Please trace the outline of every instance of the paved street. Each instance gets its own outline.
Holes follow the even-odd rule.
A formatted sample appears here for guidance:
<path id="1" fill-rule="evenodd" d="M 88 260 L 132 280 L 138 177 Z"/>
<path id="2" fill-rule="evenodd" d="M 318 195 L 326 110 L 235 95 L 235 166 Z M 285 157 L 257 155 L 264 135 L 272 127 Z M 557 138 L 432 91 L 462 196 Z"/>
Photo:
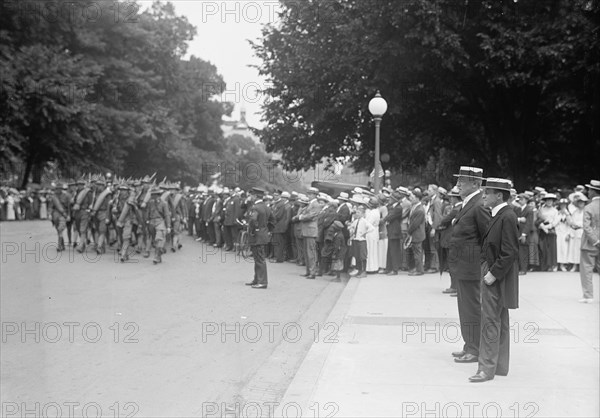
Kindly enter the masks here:
<path id="1" fill-rule="evenodd" d="M 376 275 L 350 281 L 327 321 L 340 324 L 337 343 L 314 344 L 281 402 L 276 416 L 293 416 L 295 410 L 302 410 L 306 416 L 400 417 L 600 417 L 599 398 L 600 372 L 599 367 L 600 323 L 598 297 L 598 275 L 594 274 L 595 302 L 591 304 L 577 303 L 582 294 L 578 273 L 531 273 L 520 277 L 520 309 L 510 311 L 510 374 L 484 383 L 469 383 L 467 379 L 477 371 L 477 364 L 454 364 L 450 353 L 463 347 L 460 335 L 456 299 L 440 293 L 450 283 L 446 273 L 442 279 L 436 273 L 418 277 Z"/>
<path id="2" fill-rule="evenodd" d="M 280 400 L 315 338 L 321 338 L 315 323 L 322 327 L 345 285 L 324 280 L 309 281 L 300 277 L 301 269 L 289 263 L 269 265 L 269 290 L 255 290 L 243 285 L 252 278 L 253 265 L 229 253 L 225 256 L 185 237 L 182 252 L 164 255 L 163 264 L 156 266 L 139 255 L 127 264 L 119 264 L 111 253 L 98 259 L 91 250 L 86 258 L 70 251 L 57 256 L 50 221 L 0 223 L 2 254 L 0 292 L 2 331 L 1 358 L 1 386 L 2 416 L 20 416 L 28 411 L 36 415 L 56 416 L 59 407 L 63 416 L 115 416 L 191 416 L 231 414 L 251 400 L 264 405 Z"/>

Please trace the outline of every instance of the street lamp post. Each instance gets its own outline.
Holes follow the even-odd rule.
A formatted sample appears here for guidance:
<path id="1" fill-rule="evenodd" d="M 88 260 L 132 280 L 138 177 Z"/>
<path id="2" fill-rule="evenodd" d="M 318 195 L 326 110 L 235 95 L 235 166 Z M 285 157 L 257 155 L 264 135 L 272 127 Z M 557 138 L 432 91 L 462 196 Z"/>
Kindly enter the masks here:
<path id="1" fill-rule="evenodd" d="M 374 180 L 374 190 L 376 194 L 379 193 L 380 187 L 380 182 L 378 173 L 380 165 L 380 128 L 382 117 L 387 112 L 387 102 L 381 96 L 378 90 L 375 96 L 369 103 L 369 111 L 373 116 L 375 124 L 375 151 Z"/>

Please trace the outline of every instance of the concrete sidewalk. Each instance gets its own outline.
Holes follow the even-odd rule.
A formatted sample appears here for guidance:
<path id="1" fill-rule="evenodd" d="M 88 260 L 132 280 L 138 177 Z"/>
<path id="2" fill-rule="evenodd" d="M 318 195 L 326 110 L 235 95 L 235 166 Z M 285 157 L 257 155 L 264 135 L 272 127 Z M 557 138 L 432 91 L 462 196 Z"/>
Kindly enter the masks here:
<path id="1" fill-rule="evenodd" d="M 578 273 L 531 273 L 520 277 L 520 309 L 510 311 L 511 335 L 510 375 L 479 384 L 469 383 L 467 378 L 476 372 L 478 364 L 456 364 L 449 353 L 462 348 L 456 298 L 440 293 L 449 283 L 448 274 L 440 279 L 438 274 L 410 277 L 405 273 L 398 276 L 372 275 L 362 279 L 351 278 L 317 340 L 312 346 L 276 411 L 276 416 L 345 417 L 366 416 L 430 416 L 496 416 L 513 417 L 600 416 L 599 399 L 599 306 L 597 298 L 593 304 L 577 303 L 582 294 Z M 594 276 L 594 286 L 598 295 L 598 275 Z"/>

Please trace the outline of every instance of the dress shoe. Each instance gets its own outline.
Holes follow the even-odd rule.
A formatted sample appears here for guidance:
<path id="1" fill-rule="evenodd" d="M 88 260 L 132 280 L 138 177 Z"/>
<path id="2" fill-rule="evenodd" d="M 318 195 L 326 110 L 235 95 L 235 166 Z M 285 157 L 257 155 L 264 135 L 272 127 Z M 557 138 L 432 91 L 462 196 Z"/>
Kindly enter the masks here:
<path id="1" fill-rule="evenodd" d="M 389 271 L 391 272 L 387 272 L 386 275 L 389 276 L 394 276 L 398 275 L 398 272 L 396 271 Z"/>
<path id="2" fill-rule="evenodd" d="M 301 277 L 307 277 L 311 275 L 307 273 L 306 273 L 304 274 L 300 274 Z"/>
<path id="3" fill-rule="evenodd" d="M 593 301 L 593 299 L 591 298 L 583 298 L 579 300 L 579 303 L 592 303 Z"/>
<path id="4" fill-rule="evenodd" d="M 451 297 L 457 297 L 457 292 L 450 294 Z"/>
<path id="5" fill-rule="evenodd" d="M 252 288 L 257 289 L 267 289 L 267 285 L 265 284 L 255 284 L 251 286 Z"/>
<path id="6" fill-rule="evenodd" d="M 466 354 L 460 357 L 455 358 L 454 361 L 458 363 L 471 363 L 478 362 L 478 357 L 468 353 L 466 353 Z"/>
<path id="7" fill-rule="evenodd" d="M 478 371 L 474 376 L 469 377 L 469 381 L 474 383 L 478 383 L 488 381 L 493 379 L 493 376 L 490 376 L 486 374 L 486 373 L 482 371 Z"/>
<path id="8" fill-rule="evenodd" d="M 519 275 L 525 275 L 528 273 L 525 271 L 521 271 L 520 270 Z"/>
<path id="9" fill-rule="evenodd" d="M 305 279 L 316 279 L 315 275 L 309 275 L 305 277 L 307 278 Z"/>
<path id="10" fill-rule="evenodd" d="M 426 270 L 427 275 L 428 274 L 432 274 L 437 273 L 440 271 L 437 269 L 434 268 Z"/>
<path id="11" fill-rule="evenodd" d="M 457 290 L 452 288 L 448 288 L 442 291 L 443 294 L 447 294 L 456 293 L 457 291 Z"/>
<path id="12" fill-rule="evenodd" d="M 257 284 L 257 282 L 256 281 L 252 281 L 252 282 L 245 283 L 246 286 L 253 286 Z"/>
<path id="13" fill-rule="evenodd" d="M 359 273 L 354 277 L 359 278 L 366 278 L 367 276 L 368 275 L 364 272 L 360 273 Z"/>
<path id="14" fill-rule="evenodd" d="M 456 358 L 458 358 L 464 356 L 466 354 L 468 354 L 463 350 L 461 351 L 452 352 L 452 356 Z"/>
<path id="15" fill-rule="evenodd" d="M 408 275 L 411 276 L 419 276 L 424 275 L 424 272 L 418 272 L 414 271 L 416 272 L 409 272 Z"/>

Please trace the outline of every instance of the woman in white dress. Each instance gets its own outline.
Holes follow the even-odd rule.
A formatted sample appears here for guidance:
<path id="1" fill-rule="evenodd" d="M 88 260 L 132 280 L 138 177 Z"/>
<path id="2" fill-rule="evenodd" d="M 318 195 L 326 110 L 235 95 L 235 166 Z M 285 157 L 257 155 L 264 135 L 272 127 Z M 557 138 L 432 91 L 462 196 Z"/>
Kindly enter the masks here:
<path id="1" fill-rule="evenodd" d="M 45 191 L 44 191 L 40 194 L 39 198 L 40 202 L 40 219 L 44 219 L 42 220 L 48 219 L 47 206 L 47 199 Z"/>
<path id="2" fill-rule="evenodd" d="M 573 265 L 571 272 L 579 272 L 581 240 L 583 235 L 583 217 L 584 209 L 588 199 L 583 193 L 578 192 L 573 195 L 573 204 L 574 206 L 570 218 L 570 243 L 568 255 L 568 263 Z"/>
<path id="3" fill-rule="evenodd" d="M 378 256 L 379 272 L 381 273 L 385 272 L 385 270 L 387 263 L 388 238 L 387 233 L 387 227 L 383 220 L 387 217 L 388 213 L 387 202 L 387 197 L 383 194 L 379 194 L 378 198 L 380 206 L 379 207 L 380 216 L 379 231 L 378 252 Z"/>
<path id="4" fill-rule="evenodd" d="M 567 271 L 568 257 L 570 242 L 570 214 L 567 208 L 569 201 L 563 197 L 558 203 L 558 223 L 555 228 L 556 234 L 557 258 L 558 268 L 563 272 Z"/>
<path id="5" fill-rule="evenodd" d="M 16 220 L 15 203 L 14 197 L 12 193 L 9 193 L 6 199 L 7 209 L 7 218 L 5 218 L 9 221 Z"/>
<path id="6" fill-rule="evenodd" d="M 368 209 L 366 211 L 365 220 L 375 228 L 366 234 L 367 252 L 367 262 L 366 273 L 377 273 L 379 269 L 378 242 L 379 242 L 379 226 L 380 220 L 379 203 L 377 197 L 372 197 L 369 201 Z"/>

